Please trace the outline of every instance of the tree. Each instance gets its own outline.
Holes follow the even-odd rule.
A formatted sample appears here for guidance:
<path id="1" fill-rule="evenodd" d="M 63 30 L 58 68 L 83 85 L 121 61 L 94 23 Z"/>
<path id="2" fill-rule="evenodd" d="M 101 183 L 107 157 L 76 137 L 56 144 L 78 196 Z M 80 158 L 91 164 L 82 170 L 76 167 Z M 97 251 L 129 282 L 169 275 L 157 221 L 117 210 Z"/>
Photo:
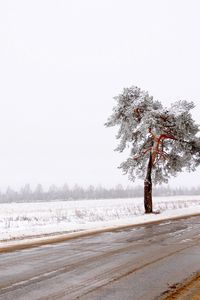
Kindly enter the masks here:
<path id="1" fill-rule="evenodd" d="M 122 152 L 128 147 L 131 147 L 130 156 L 118 167 L 122 169 L 124 174 L 128 174 L 130 180 L 134 181 L 136 177 L 144 179 L 144 201 L 145 213 L 152 213 L 152 182 L 156 184 L 159 183 L 168 182 L 170 175 L 175 176 L 184 169 L 188 171 L 194 171 L 200 163 L 200 139 L 198 136 L 199 128 L 192 117 L 190 111 L 194 106 L 193 102 L 181 101 L 174 102 L 169 108 L 164 108 L 160 101 L 156 101 L 146 92 L 137 87 L 133 86 L 129 88 L 125 88 L 121 94 L 114 98 L 117 103 L 113 110 L 112 114 L 105 125 L 108 127 L 117 125 L 120 128 L 116 137 L 120 142 L 115 150 Z"/>
<path id="2" fill-rule="evenodd" d="M 10 202 L 15 201 L 13 200 L 17 198 L 17 192 L 12 189 L 13 188 L 8 187 L 6 191 L 5 196 L 6 202 Z"/>
<path id="3" fill-rule="evenodd" d="M 20 194 L 19 192 L 21 200 L 26 201 L 30 200 L 32 196 L 32 192 L 31 189 L 30 184 L 26 183 L 28 184 L 24 184 L 26 185 L 20 189 Z"/>
<path id="4" fill-rule="evenodd" d="M 37 185 L 34 192 L 35 200 L 43 200 L 44 196 L 44 193 L 43 188 L 41 184 L 37 184 Z"/>
<path id="5" fill-rule="evenodd" d="M 53 184 L 49 187 L 48 191 L 48 195 L 51 200 L 55 200 L 59 198 L 58 193 L 59 195 L 59 190 L 57 186 L 54 184 Z"/>

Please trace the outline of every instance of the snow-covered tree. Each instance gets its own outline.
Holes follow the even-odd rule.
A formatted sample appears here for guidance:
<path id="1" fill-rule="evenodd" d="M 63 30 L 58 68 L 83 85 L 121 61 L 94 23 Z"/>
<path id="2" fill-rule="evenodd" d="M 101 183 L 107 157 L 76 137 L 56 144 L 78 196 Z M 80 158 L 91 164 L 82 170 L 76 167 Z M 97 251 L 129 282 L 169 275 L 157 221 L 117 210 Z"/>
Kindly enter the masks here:
<path id="1" fill-rule="evenodd" d="M 175 176 L 184 169 L 188 171 L 194 171 L 200 163 L 200 139 L 197 134 L 199 132 L 199 128 L 192 117 L 190 111 L 194 106 L 193 102 L 188 102 L 184 100 L 175 102 L 168 108 L 164 108 L 161 102 L 155 100 L 146 92 L 137 87 L 133 86 L 129 88 L 125 88 L 121 94 L 114 98 L 117 103 L 113 110 L 112 114 L 105 125 L 108 127 L 116 125 L 120 127 L 116 138 L 120 140 L 116 150 L 122 153 L 127 147 L 131 147 L 130 155 L 127 160 L 123 162 L 120 166 L 124 173 L 129 175 L 129 179 L 134 181 L 136 177 L 144 179 L 144 204 L 146 213 L 152 213 L 152 182 L 159 183 L 167 182 L 170 176 Z"/>

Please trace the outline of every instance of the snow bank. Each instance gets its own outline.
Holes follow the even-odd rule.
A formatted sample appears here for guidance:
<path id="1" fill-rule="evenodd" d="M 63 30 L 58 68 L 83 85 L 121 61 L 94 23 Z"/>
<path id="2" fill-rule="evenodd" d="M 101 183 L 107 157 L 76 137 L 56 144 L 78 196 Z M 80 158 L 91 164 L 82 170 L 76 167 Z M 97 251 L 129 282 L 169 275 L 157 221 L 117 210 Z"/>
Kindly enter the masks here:
<path id="1" fill-rule="evenodd" d="M 143 198 L 125 199 L 86 200 L 78 201 L 62 201 L 46 202 L 24 203 L 8 203 L 0 204 L 0 241 L 27 237 L 46 234 L 51 234 L 61 232 L 70 232 L 80 230 L 90 229 L 116 225 L 135 224 L 142 222 L 162 219 L 167 217 L 184 215 L 190 213 L 200 213 L 200 196 L 173 196 L 169 197 L 154 197 L 154 210 L 161 213 L 158 215 L 144 215 Z"/>

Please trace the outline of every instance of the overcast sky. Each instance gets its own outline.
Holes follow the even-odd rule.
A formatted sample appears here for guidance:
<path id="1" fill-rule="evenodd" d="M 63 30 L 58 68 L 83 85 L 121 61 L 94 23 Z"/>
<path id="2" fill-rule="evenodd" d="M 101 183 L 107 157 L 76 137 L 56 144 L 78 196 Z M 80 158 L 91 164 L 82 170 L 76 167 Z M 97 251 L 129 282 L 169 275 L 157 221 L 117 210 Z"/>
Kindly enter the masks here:
<path id="1" fill-rule="evenodd" d="M 34 185 L 40 182 L 45 186 L 55 183 L 60 185 L 66 182 L 71 186 L 77 183 L 84 186 L 91 184 L 109 186 L 113 186 L 119 183 L 126 185 L 130 182 L 117 167 L 125 157 L 113 151 L 117 144 L 115 137 L 116 130 L 104 128 L 104 124 L 111 112 L 114 103 L 113 98 L 125 87 L 137 85 L 167 105 L 179 99 L 193 100 L 196 105 L 194 116 L 197 122 L 200 123 L 200 37 L 200 2 L 196 0 L 65 0 L 37 0 L 31 1 L 1 0 L 0 5 L 0 190 L 8 185 L 17 188 L 27 183 Z M 169 182 L 173 185 L 192 186 L 199 184 L 200 169 L 192 174 L 183 174 Z"/>

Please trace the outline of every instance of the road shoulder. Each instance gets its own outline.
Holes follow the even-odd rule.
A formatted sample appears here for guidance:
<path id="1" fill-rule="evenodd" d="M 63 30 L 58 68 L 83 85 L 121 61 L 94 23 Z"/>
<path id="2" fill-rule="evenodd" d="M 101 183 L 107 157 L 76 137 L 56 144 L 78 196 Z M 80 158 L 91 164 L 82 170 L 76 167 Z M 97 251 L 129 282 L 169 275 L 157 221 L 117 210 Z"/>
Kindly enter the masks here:
<path id="1" fill-rule="evenodd" d="M 158 224 L 163 222 L 189 218 L 193 217 L 200 216 L 200 213 L 197 213 L 193 214 L 189 214 L 180 216 L 172 217 L 168 217 L 157 220 L 150 220 L 143 222 L 135 224 L 120 225 L 100 228 L 96 229 L 81 231 L 69 233 L 64 233 L 57 235 L 43 236 L 41 237 L 22 240 L 18 240 L 0 243 L 0 253 L 6 253 L 19 250 L 31 248 L 46 245 L 64 242 L 68 240 L 85 237 L 107 232 L 111 232 L 119 230 L 122 230 L 135 227 L 148 225 L 149 224 Z"/>
<path id="2" fill-rule="evenodd" d="M 168 291 L 166 291 L 160 299 L 161 300 L 200 300 L 200 273 L 194 275 L 185 281 L 181 283 L 170 287 Z"/>

